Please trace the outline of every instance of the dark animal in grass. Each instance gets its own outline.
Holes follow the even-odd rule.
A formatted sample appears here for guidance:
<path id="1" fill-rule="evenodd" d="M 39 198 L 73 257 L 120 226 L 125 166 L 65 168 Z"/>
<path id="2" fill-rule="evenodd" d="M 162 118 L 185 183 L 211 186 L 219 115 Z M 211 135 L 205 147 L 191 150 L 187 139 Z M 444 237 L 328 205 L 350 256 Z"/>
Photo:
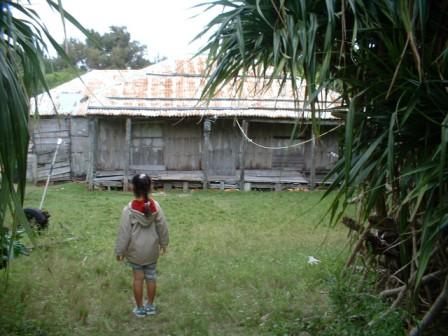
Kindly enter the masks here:
<path id="1" fill-rule="evenodd" d="M 28 221 L 30 223 L 31 227 L 36 228 L 40 233 L 40 231 L 45 229 L 48 227 L 50 214 L 47 211 L 34 208 L 25 208 L 24 211 Z"/>

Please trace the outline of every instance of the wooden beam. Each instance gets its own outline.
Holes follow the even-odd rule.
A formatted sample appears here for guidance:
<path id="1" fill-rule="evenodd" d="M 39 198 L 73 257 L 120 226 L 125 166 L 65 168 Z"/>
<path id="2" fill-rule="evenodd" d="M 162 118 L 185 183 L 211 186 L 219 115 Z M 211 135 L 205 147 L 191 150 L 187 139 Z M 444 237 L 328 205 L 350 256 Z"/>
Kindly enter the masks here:
<path id="1" fill-rule="evenodd" d="M 96 167 L 96 157 L 97 147 L 98 125 L 98 120 L 96 117 L 89 119 L 89 150 L 88 154 L 89 162 L 87 178 L 89 186 L 89 190 L 94 190 L 94 182 Z"/>
<path id="2" fill-rule="evenodd" d="M 315 182 L 316 174 L 316 140 L 315 136 L 314 131 L 315 130 L 311 129 L 311 156 L 310 175 L 310 188 L 314 190 L 315 186 L 316 180 Z"/>
<path id="3" fill-rule="evenodd" d="M 129 169 L 131 162 L 131 133 L 132 119 L 128 117 L 127 119 L 126 117 L 125 142 L 125 164 L 124 168 L 123 185 L 123 191 L 128 191 L 129 189 Z"/>
<path id="4" fill-rule="evenodd" d="M 245 172 L 246 152 L 247 143 L 246 139 L 243 134 L 241 134 L 240 151 L 239 163 L 240 171 L 240 180 L 239 182 L 240 186 L 240 190 L 243 191 L 244 189 Z M 243 119 L 242 126 L 243 131 L 247 136 L 248 132 L 248 121 L 244 120 Z"/>
<path id="5" fill-rule="evenodd" d="M 207 190 L 208 188 L 208 181 L 209 159 L 209 155 L 210 139 L 211 127 L 211 123 L 209 119 L 205 119 L 204 123 L 203 124 L 203 135 L 204 137 L 202 155 L 202 159 L 203 181 L 203 190 Z"/>
<path id="6" fill-rule="evenodd" d="M 297 121 L 297 119 L 250 119 L 250 122 L 255 123 L 276 124 L 288 124 L 293 125 L 297 124 L 302 125 L 309 125 L 311 124 L 311 120 L 303 120 Z M 330 125 L 328 126 L 334 125 L 343 124 L 343 120 L 339 119 L 334 119 L 336 120 L 319 120 L 319 124 L 322 125 Z"/>

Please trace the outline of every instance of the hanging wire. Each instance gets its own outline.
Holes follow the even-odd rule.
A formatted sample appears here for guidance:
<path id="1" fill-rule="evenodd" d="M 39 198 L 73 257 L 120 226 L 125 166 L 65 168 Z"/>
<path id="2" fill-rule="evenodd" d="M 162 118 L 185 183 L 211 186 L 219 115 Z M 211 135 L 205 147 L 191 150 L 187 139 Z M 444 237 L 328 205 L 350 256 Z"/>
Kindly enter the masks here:
<path id="1" fill-rule="evenodd" d="M 258 147 L 271 150 L 276 150 L 287 149 L 299 146 L 307 143 L 313 141 L 313 139 L 309 139 L 305 141 L 293 144 L 286 146 L 274 147 L 266 146 L 259 144 L 255 142 L 250 138 L 248 136 L 244 131 L 241 126 L 237 119 L 235 118 L 236 123 L 239 127 L 240 131 L 247 141 L 253 144 Z M 314 139 L 317 139 L 322 137 L 334 131 L 343 125 L 341 124 L 340 124 L 326 132 L 323 133 L 315 137 Z"/>

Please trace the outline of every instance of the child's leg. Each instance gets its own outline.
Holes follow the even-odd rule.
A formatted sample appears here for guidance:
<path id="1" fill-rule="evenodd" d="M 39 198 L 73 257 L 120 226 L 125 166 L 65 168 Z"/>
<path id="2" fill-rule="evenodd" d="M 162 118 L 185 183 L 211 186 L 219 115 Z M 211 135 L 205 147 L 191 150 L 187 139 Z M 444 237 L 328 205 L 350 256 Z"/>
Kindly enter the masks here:
<path id="1" fill-rule="evenodd" d="M 154 281 L 146 281 L 147 293 L 148 304 L 153 304 L 156 293 L 156 282 Z"/>
<path id="2" fill-rule="evenodd" d="M 147 294 L 148 304 L 153 304 L 156 293 L 156 263 L 152 263 L 154 264 L 145 265 L 144 270 L 144 274 L 146 282 Z"/>
<path id="3" fill-rule="evenodd" d="M 133 273 L 133 286 L 134 296 L 136 303 L 137 307 L 143 307 L 143 290 L 144 272 L 141 270 L 135 270 L 134 268 Z"/>

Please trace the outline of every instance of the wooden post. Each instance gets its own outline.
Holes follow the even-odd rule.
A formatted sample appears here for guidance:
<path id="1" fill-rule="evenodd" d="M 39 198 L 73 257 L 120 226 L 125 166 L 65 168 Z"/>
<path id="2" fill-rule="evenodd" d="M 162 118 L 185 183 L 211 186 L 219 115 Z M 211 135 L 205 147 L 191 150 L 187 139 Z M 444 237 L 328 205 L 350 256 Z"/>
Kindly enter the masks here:
<path id="1" fill-rule="evenodd" d="M 123 181 L 123 191 L 128 191 L 129 189 L 129 170 L 131 158 L 131 128 L 132 122 L 131 118 L 127 117 L 126 120 L 125 141 L 125 163 Z"/>
<path id="2" fill-rule="evenodd" d="M 245 170 L 245 162 L 246 146 L 247 144 L 246 139 L 243 134 L 241 134 L 240 151 L 239 163 L 240 171 L 240 190 L 242 191 L 244 190 Z M 248 133 L 248 122 L 245 120 L 243 120 L 242 125 L 243 132 L 247 135 Z"/>
<path id="3" fill-rule="evenodd" d="M 163 182 L 164 192 L 168 192 L 171 191 L 173 186 L 171 182 L 164 182 L 164 184 Z"/>
<path id="4" fill-rule="evenodd" d="M 38 181 L 38 163 L 37 165 L 38 159 L 38 154 L 36 150 L 36 143 L 35 139 L 36 127 L 36 121 L 34 117 L 30 117 L 29 122 L 29 126 L 30 140 L 29 140 L 32 146 L 32 152 L 35 153 L 34 156 L 32 163 L 32 183 L 36 185 L 37 185 Z"/>
<path id="5" fill-rule="evenodd" d="M 69 138 L 68 147 L 68 152 L 70 171 L 70 180 L 74 179 L 73 178 L 73 172 L 72 145 L 72 140 L 73 142 L 72 135 L 72 117 L 71 115 L 67 117 L 68 123 L 68 140 Z"/>
<path id="6" fill-rule="evenodd" d="M 316 141 L 314 131 L 312 127 L 311 130 L 311 158 L 310 177 L 310 188 L 313 189 L 315 188 L 315 184 L 316 166 Z"/>
<path id="7" fill-rule="evenodd" d="M 89 156 L 88 154 L 89 162 L 88 174 L 87 178 L 89 186 L 89 190 L 94 190 L 94 181 L 96 170 L 96 158 L 97 144 L 98 122 L 97 117 L 89 119 Z"/>
<path id="8" fill-rule="evenodd" d="M 203 181 L 203 190 L 207 190 L 208 188 L 208 181 L 209 159 L 209 153 L 210 139 L 211 127 L 211 123 L 209 119 L 205 119 L 203 126 L 204 142 L 203 144 L 202 159 Z"/>
<path id="9" fill-rule="evenodd" d="M 183 184 L 183 192 L 188 192 L 189 190 L 189 183 L 188 181 L 184 181 Z"/>

